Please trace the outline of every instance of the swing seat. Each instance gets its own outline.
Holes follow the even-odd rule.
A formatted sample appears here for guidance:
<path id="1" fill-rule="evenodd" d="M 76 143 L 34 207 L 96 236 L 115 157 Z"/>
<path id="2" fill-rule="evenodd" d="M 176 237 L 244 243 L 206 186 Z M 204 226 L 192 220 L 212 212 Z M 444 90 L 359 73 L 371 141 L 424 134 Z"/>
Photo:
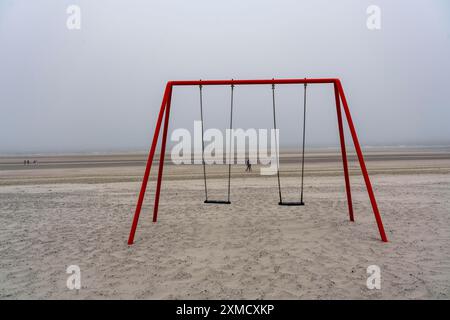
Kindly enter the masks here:
<path id="1" fill-rule="evenodd" d="M 285 201 L 277 203 L 282 206 L 301 206 L 305 205 L 303 201 L 297 202 L 286 202 Z"/>
<path id="2" fill-rule="evenodd" d="M 230 201 L 220 200 L 205 200 L 204 203 L 217 204 L 231 204 L 231 202 Z"/>

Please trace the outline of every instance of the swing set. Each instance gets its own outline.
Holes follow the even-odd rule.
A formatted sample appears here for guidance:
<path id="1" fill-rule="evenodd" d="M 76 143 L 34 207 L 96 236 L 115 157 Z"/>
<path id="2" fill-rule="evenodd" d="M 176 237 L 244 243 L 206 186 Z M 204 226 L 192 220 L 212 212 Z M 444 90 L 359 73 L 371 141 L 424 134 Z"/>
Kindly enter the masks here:
<path id="1" fill-rule="evenodd" d="M 382 242 L 388 242 L 367 170 L 364 159 L 342 85 L 339 79 L 333 78 L 311 79 L 303 79 L 226 80 L 169 81 L 166 85 L 147 162 L 132 224 L 128 241 L 129 245 L 133 244 L 146 189 L 162 124 L 164 120 L 156 190 L 153 211 L 153 223 L 157 220 L 166 145 L 173 88 L 177 86 L 199 86 L 201 127 L 202 133 L 202 160 L 205 196 L 205 204 L 231 204 L 230 197 L 231 175 L 231 142 L 229 152 L 227 199 L 223 200 L 212 200 L 208 198 L 207 180 L 204 153 L 205 148 L 203 118 L 203 86 L 214 85 L 229 85 L 231 89 L 230 114 L 230 136 L 233 125 L 233 114 L 234 86 L 239 85 L 271 85 L 272 91 L 273 126 L 277 135 L 275 86 L 286 84 L 304 84 L 303 111 L 302 146 L 301 169 L 301 190 L 299 202 L 289 202 L 283 201 L 281 190 L 277 137 L 275 136 L 276 163 L 279 199 L 279 206 L 304 206 L 303 192 L 305 143 L 306 110 L 307 102 L 307 84 L 332 84 L 334 89 L 338 126 L 345 182 L 348 207 L 350 221 L 354 221 L 350 182 L 342 117 L 342 108 L 345 114 L 363 176 Z"/>

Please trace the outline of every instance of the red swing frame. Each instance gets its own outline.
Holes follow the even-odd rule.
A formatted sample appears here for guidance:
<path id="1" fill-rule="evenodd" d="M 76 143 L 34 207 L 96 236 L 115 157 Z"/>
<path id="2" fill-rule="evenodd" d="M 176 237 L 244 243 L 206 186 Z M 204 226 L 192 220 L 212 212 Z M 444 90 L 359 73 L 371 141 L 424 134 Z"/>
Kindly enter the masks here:
<path id="1" fill-rule="evenodd" d="M 341 107 L 343 108 L 357 155 L 366 186 L 382 242 L 388 242 L 387 238 L 377 204 L 357 135 L 352 119 L 342 85 L 340 80 L 336 78 L 308 79 L 274 79 L 252 80 L 207 80 L 173 81 L 167 82 L 161 105 L 151 146 L 149 153 L 135 212 L 128 240 L 129 245 L 133 244 L 146 189 L 163 119 L 164 116 L 164 123 L 161 147 L 156 191 L 155 196 L 153 212 L 153 222 L 157 221 L 158 210 L 165 155 L 167 135 L 168 129 L 172 94 L 174 86 L 222 85 L 261 85 L 284 84 L 333 84 L 334 88 L 338 125 L 345 181 L 349 215 L 350 221 L 354 221 L 350 182 L 343 125 Z"/>

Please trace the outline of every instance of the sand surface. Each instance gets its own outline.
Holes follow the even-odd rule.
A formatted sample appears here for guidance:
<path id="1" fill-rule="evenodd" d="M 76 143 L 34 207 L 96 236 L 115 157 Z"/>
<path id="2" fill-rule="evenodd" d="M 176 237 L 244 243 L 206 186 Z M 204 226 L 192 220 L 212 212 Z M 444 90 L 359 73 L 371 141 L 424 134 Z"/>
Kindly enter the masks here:
<path id="1" fill-rule="evenodd" d="M 109 298 L 166 299 L 171 298 L 242 299 L 450 299 L 450 151 L 429 150 L 368 150 L 366 154 L 367 164 L 390 243 L 381 242 L 363 180 L 353 156 L 350 165 L 356 223 L 349 222 L 340 158 L 334 152 L 310 153 L 307 158 L 304 207 L 279 207 L 276 176 L 262 177 L 256 165 L 252 174 L 244 174 L 243 166 L 233 166 L 231 205 L 205 205 L 201 166 L 166 166 L 157 224 L 151 222 L 155 183 L 152 175 L 134 246 L 126 244 L 145 162 L 145 155 L 71 156 L 38 157 L 38 166 L 23 166 L 23 157 L 0 157 L 0 299 L 94 299 Z M 286 200 L 298 200 L 299 189 L 298 164 L 292 160 L 281 163 L 283 195 Z M 210 199 L 223 199 L 226 195 L 226 166 L 207 167 L 209 177 L 208 184 Z M 369 290 L 366 286 L 368 265 L 378 265 L 381 269 L 381 290 Z M 69 290 L 66 285 L 68 265 L 78 265 L 81 270 L 81 290 Z"/>

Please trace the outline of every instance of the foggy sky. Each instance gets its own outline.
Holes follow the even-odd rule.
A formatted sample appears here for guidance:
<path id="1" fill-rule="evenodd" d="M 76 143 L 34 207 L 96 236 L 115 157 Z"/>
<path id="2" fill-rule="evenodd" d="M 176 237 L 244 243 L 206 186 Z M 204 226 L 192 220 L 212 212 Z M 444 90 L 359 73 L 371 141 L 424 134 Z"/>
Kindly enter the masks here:
<path id="1" fill-rule="evenodd" d="M 362 145 L 397 145 L 450 144 L 450 5 L 447 0 L 424 1 L 348 1 L 236 1 L 186 0 L 168 1 L 93 0 L 79 1 L 18 1 L 0 0 L 0 153 L 146 150 L 149 146 L 166 81 L 188 79 L 231 79 L 311 77 L 338 77 L 342 81 Z M 307 145 L 332 146 L 338 143 L 335 107 L 332 86 L 308 86 Z M 235 91 L 235 128 L 272 128 L 271 90 L 270 86 L 257 87 L 237 87 Z M 296 145 L 300 137 L 299 125 L 303 90 L 302 86 L 277 86 L 278 121 L 281 145 Z M 181 127 L 193 130 L 193 121 L 199 119 L 198 88 L 177 88 L 174 92 L 170 130 Z M 229 108 L 229 87 L 210 87 L 204 89 L 205 127 L 228 127 Z M 371 3 L 381 7 L 381 30 L 368 30 L 366 26 L 366 9 Z M 81 6 L 81 30 L 68 30 L 66 9 L 71 3 Z"/>

